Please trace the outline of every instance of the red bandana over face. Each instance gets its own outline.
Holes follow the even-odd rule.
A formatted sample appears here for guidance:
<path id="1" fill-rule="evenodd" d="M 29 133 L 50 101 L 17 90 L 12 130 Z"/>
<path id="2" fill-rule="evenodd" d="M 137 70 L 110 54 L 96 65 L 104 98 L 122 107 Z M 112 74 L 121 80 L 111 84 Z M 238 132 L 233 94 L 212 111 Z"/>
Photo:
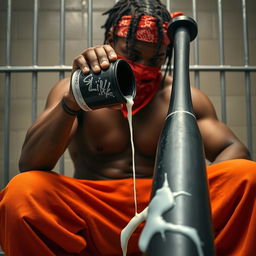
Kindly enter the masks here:
<path id="1" fill-rule="evenodd" d="M 133 71 L 135 77 L 136 87 L 136 95 L 134 99 L 134 104 L 132 108 L 132 113 L 133 115 L 139 111 L 142 108 L 147 105 L 156 93 L 158 89 L 160 84 L 161 76 L 160 67 L 156 67 L 146 66 L 132 61 L 122 56 L 118 56 L 118 57 L 127 61 L 131 67 Z M 127 117 L 128 112 L 127 111 L 126 105 L 123 105 L 122 112 L 125 118 L 126 117 Z"/>

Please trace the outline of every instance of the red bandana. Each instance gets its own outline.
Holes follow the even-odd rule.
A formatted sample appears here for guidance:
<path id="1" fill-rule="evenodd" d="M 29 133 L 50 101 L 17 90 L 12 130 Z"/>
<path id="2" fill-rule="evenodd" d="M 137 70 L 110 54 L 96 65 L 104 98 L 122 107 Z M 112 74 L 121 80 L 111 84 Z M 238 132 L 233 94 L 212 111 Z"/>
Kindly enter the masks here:
<path id="1" fill-rule="evenodd" d="M 138 40 L 151 43 L 157 43 L 158 41 L 158 36 L 156 22 L 156 18 L 151 16 L 142 16 L 139 21 L 135 35 L 135 38 Z M 117 25 L 115 34 L 120 37 L 127 37 L 127 35 L 130 23 L 132 19 L 132 15 L 124 15 L 126 16 L 122 16 Z M 162 26 L 163 28 L 163 39 L 162 43 L 166 45 L 170 43 L 167 33 L 168 22 L 163 22 Z"/>
<path id="2" fill-rule="evenodd" d="M 147 105 L 156 93 L 160 85 L 161 77 L 160 67 L 145 66 L 141 64 L 132 61 L 120 55 L 119 58 L 126 60 L 130 65 L 134 73 L 135 78 L 136 82 L 136 96 L 134 100 L 134 104 L 132 110 L 133 115 L 137 113 L 140 109 Z M 151 43 L 157 43 L 158 37 L 156 22 L 156 18 L 151 16 L 142 16 L 139 21 L 135 35 L 135 38 L 138 40 Z M 131 14 L 121 17 L 118 23 L 115 32 L 117 36 L 122 37 L 127 37 L 129 26 L 132 18 Z M 162 44 L 168 45 L 170 42 L 167 31 L 168 26 L 168 22 L 163 22 L 162 26 L 163 28 L 163 39 Z M 181 12 L 174 12 L 176 13 L 171 13 L 171 17 L 174 18 L 184 14 Z M 123 112 L 124 117 L 127 117 L 127 110 L 126 105 L 123 105 L 122 114 Z"/>
<path id="3" fill-rule="evenodd" d="M 135 77 L 136 85 L 136 96 L 134 99 L 134 104 L 132 108 L 132 113 L 133 115 L 137 113 L 140 109 L 147 105 L 156 93 L 158 89 L 160 84 L 161 76 L 160 67 L 156 67 L 146 66 L 132 61 L 122 56 L 118 56 L 118 57 L 127 61 L 130 65 L 133 71 Z M 127 117 L 127 109 L 125 104 L 124 103 L 122 110 L 124 117 Z"/>

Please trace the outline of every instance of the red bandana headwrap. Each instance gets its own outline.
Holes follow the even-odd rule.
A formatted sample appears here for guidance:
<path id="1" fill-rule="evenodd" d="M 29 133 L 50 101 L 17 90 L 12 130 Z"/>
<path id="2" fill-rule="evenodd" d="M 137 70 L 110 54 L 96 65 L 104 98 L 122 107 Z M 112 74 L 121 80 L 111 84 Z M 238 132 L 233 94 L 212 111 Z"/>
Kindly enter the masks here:
<path id="1" fill-rule="evenodd" d="M 158 35 L 157 31 L 158 31 L 156 24 L 156 18 L 151 16 L 141 16 L 140 20 L 137 27 L 135 35 L 135 39 L 151 43 L 157 43 L 158 41 Z M 124 15 L 126 16 L 122 16 L 117 25 L 115 34 L 120 37 L 127 37 L 127 35 L 131 20 L 132 20 L 132 16 L 130 15 Z M 168 22 L 163 22 L 162 26 L 163 30 L 163 39 L 162 43 L 166 45 L 170 43 L 167 33 Z"/>
<path id="2" fill-rule="evenodd" d="M 156 93 L 158 89 L 160 84 L 161 76 L 160 67 L 156 67 L 146 66 L 132 61 L 122 56 L 118 56 L 118 57 L 127 61 L 130 65 L 133 71 L 135 77 L 136 87 L 136 95 L 134 99 L 134 104 L 132 108 L 132 113 L 133 115 L 139 111 L 142 108 L 147 105 Z M 127 109 L 125 104 L 124 103 L 122 110 L 124 117 L 127 117 Z"/>

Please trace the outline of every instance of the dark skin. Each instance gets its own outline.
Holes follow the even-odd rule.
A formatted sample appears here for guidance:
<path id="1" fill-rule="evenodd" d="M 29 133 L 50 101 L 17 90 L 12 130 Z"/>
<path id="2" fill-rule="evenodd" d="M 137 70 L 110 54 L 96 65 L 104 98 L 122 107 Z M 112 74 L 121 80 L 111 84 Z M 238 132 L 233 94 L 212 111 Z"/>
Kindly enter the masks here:
<path id="1" fill-rule="evenodd" d="M 60 101 L 63 97 L 68 106 L 76 111 L 80 109 L 70 89 L 70 79 L 66 78 L 54 85 L 48 96 L 45 109 L 28 131 L 22 150 L 20 161 L 20 167 L 21 171 L 36 170 L 51 171 L 64 151 L 68 148 L 75 167 L 75 177 L 82 179 L 115 179 L 132 177 L 132 163 L 129 128 L 127 119 L 123 117 L 119 105 L 83 113 L 80 122 L 73 116 L 69 115 L 62 109 Z M 168 76 L 164 82 L 164 87 L 160 89 L 150 103 L 133 117 L 136 170 L 137 177 L 152 177 L 153 173 L 157 143 L 162 129 L 169 105 L 172 79 Z M 193 105 L 199 128 L 204 142 L 206 158 L 211 162 L 217 162 L 237 158 L 250 159 L 247 149 L 228 127 L 218 120 L 214 107 L 206 95 L 199 90 L 191 87 Z M 80 68 L 85 74 L 91 69 L 95 72 L 108 67 L 110 62 L 116 60 L 118 54 L 128 58 L 135 57 L 134 61 L 150 66 L 161 66 L 164 62 L 167 48 L 164 44 L 158 52 L 155 44 L 137 41 L 135 48 L 135 54 L 127 51 L 125 38 L 120 38 L 114 41 L 110 33 L 107 45 L 93 47 L 86 50 L 74 60 L 72 72 Z"/>

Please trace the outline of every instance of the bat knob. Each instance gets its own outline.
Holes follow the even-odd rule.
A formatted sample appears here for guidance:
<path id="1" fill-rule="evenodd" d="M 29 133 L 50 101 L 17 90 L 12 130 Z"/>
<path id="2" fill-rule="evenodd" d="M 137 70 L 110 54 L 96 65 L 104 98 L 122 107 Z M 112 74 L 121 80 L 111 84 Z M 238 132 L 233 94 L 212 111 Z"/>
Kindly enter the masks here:
<path id="1" fill-rule="evenodd" d="M 198 31 L 197 22 L 196 24 L 195 20 L 190 17 L 182 15 L 183 16 L 178 16 L 173 19 L 172 20 L 169 24 L 168 27 L 168 35 L 172 43 L 173 41 L 174 43 L 174 37 L 175 33 L 178 28 L 183 27 L 187 30 L 190 36 L 190 41 L 192 41 L 196 38 Z"/>

